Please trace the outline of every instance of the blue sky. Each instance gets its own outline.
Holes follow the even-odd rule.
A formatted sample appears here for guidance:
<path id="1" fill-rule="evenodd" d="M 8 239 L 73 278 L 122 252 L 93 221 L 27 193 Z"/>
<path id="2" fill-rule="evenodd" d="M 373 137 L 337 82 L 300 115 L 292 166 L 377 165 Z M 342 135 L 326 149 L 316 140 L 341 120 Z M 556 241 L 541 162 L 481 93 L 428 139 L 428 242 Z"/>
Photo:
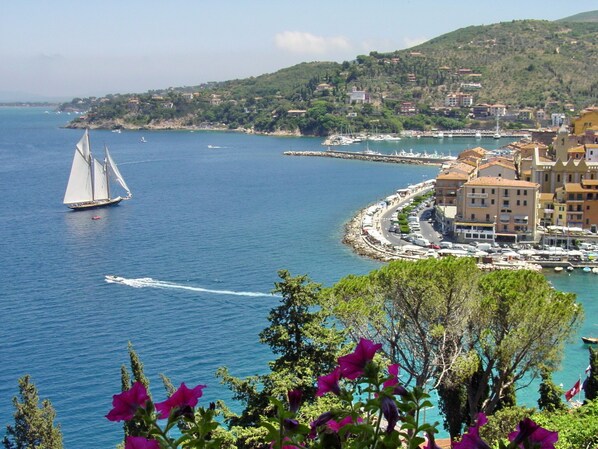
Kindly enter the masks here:
<path id="1" fill-rule="evenodd" d="M 553 20 L 596 9 L 597 0 L 580 0 L 573 2 L 550 0 L 501 0 L 496 2 L 464 0 L 372 0 L 368 2 L 352 0 L 222 0 L 218 1 L 184 0 L 0 0 L 0 101 L 15 98 L 26 100 L 39 97 L 60 98 L 134 92 L 255 76 L 307 61 L 350 61 L 357 55 L 406 48 L 462 27 L 522 19 L 538 19 Z"/>

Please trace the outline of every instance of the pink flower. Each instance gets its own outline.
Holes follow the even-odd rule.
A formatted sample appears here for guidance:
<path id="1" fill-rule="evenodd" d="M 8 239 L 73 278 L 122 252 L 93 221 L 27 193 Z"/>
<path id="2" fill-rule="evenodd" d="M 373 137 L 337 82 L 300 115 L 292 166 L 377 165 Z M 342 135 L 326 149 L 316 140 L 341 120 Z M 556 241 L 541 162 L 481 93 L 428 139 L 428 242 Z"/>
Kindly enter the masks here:
<path id="1" fill-rule="evenodd" d="M 382 344 L 375 344 L 371 341 L 361 338 L 354 352 L 345 356 L 339 358 L 338 360 L 341 371 L 343 377 L 350 380 L 355 380 L 363 374 L 367 363 L 371 362 L 377 350 L 381 348 Z"/>
<path id="2" fill-rule="evenodd" d="M 340 421 L 336 421 L 332 419 L 331 420 L 327 422 L 327 427 L 333 431 L 337 433 L 345 426 L 350 424 L 354 424 L 363 422 L 363 419 L 360 417 L 357 418 L 357 421 L 354 421 L 352 416 L 349 415 Z"/>
<path id="3" fill-rule="evenodd" d="M 337 367 L 329 374 L 324 376 L 320 376 L 317 381 L 318 388 L 315 396 L 322 396 L 330 391 L 336 395 L 339 395 L 340 393 L 339 381 L 341 376 L 341 368 Z"/>
<path id="4" fill-rule="evenodd" d="M 513 443 L 513 447 L 518 445 L 521 448 L 529 446 L 522 444 L 526 441 L 539 449 L 554 449 L 554 445 L 558 440 L 558 433 L 550 431 L 541 427 L 532 420 L 528 418 L 526 418 L 520 422 L 516 431 L 509 434 L 508 438 Z"/>
<path id="5" fill-rule="evenodd" d="M 159 443 L 155 440 L 149 440 L 143 437 L 127 436 L 125 443 L 125 449 L 160 449 Z"/>
<path id="6" fill-rule="evenodd" d="M 138 408 L 144 406 L 149 399 L 145 386 L 139 382 L 135 382 L 130 389 L 116 395 L 113 395 L 113 400 L 112 402 L 113 408 L 106 416 L 107 419 L 111 421 L 128 421 L 133 418 Z"/>
<path id="7" fill-rule="evenodd" d="M 383 383 L 383 388 L 394 387 L 393 394 L 403 396 L 407 394 L 407 391 L 404 386 L 400 385 L 398 380 L 398 376 L 400 365 L 398 364 L 392 364 L 388 366 L 388 371 L 390 378 Z"/>
<path id="8" fill-rule="evenodd" d="M 491 449 L 489 445 L 483 440 L 481 438 L 479 434 L 479 428 L 487 423 L 487 417 L 482 413 L 478 413 L 475 426 L 470 427 L 467 433 L 463 435 L 461 441 L 453 443 L 453 449 Z"/>
<path id="9" fill-rule="evenodd" d="M 173 409 L 178 409 L 179 414 L 185 414 L 189 413 L 191 409 L 197 405 L 198 400 L 202 395 L 202 390 L 207 386 L 203 385 L 199 385 L 192 389 L 189 389 L 183 382 L 178 390 L 166 400 L 160 403 L 155 404 L 156 409 L 159 413 L 160 419 L 165 419 L 169 417 Z"/>

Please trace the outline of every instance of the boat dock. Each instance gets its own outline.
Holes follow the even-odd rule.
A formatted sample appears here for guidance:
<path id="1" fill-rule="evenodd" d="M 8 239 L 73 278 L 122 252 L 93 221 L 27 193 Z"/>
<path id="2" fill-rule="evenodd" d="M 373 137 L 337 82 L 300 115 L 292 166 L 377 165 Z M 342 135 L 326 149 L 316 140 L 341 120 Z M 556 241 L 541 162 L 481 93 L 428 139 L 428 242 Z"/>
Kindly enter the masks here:
<path id="1" fill-rule="evenodd" d="M 290 156 L 325 157 L 378 162 L 407 164 L 424 165 L 441 165 L 445 163 L 450 162 L 456 158 L 448 157 L 435 157 L 434 155 L 410 156 L 387 154 L 368 152 L 352 152 L 327 150 L 328 151 L 287 151 L 282 154 Z"/>

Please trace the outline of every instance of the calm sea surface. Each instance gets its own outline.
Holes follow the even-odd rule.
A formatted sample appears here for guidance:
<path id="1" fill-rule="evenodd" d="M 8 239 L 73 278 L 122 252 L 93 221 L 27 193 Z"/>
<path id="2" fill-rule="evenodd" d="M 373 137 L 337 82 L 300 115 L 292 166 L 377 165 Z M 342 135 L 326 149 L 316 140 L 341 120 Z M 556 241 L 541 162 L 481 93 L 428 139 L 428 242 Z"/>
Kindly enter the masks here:
<path id="1" fill-rule="evenodd" d="M 98 151 L 107 143 L 135 197 L 117 208 L 74 213 L 61 204 L 75 146 L 83 132 L 61 128 L 72 116 L 45 113 L 43 109 L 0 108 L 0 317 L 0 428 L 12 422 L 11 398 L 17 393 L 17 378 L 30 373 L 43 398 L 49 398 L 55 406 L 67 449 L 107 449 L 121 440 L 122 427 L 103 418 L 111 407 L 111 396 L 120 390 L 120 365 L 128 363 L 127 342 L 132 341 L 141 358 L 157 399 L 165 397 L 158 373 L 169 375 L 174 384 L 208 384 L 202 402 L 231 397 L 213 375 L 217 367 L 226 364 L 234 375 L 243 376 L 265 372 L 270 351 L 258 343 L 258 334 L 267 324 L 267 312 L 278 303 L 270 294 L 279 269 L 287 269 L 294 275 L 307 274 L 315 281 L 328 286 L 350 273 L 364 274 L 381 265 L 355 255 L 341 243 L 343 225 L 357 210 L 405 186 L 436 176 L 437 168 L 326 159 L 283 157 L 283 150 L 320 150 L 320 139 L 267 137 L 217 132 L 125 132 L 91 131 L 92 146 Z M 580 335 L 598 335 L 598 276 L 579 273 L 549 275 L 557 288 L 576 292 L 587 313 Z M 461 149 L 481 145 L 490 150 L 498 145 L 494 140 L 452 139 L 405 139 L 397 143 L 369 143 L 371 149 L 382 152 L 408 150 L 458 154 Z M 564 369 L 555 375 L 556 382 L 571 386 L 588 364 L 587 351 L 577 338 L 567 347 Z M 533 404 L 537 397 L 536 387 L 520 393 L 519 398 Z M 106 283 L 106 274 L 123 276 L 128 285 Z"/>

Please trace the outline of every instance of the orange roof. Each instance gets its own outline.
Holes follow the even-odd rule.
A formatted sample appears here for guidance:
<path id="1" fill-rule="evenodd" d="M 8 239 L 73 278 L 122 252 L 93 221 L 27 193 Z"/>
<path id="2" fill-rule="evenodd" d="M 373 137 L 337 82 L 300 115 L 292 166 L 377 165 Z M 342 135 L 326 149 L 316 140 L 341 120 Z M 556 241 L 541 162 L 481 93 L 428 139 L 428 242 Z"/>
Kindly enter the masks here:
<path id="1" fill-rule="evenodd" d="M 470 153 L 472 152 L 481 157 L 485 155 L 486 155 L 487 151 L 481 147 L 476 147 L 471 149 L 467 149 L 463 151 L 459 154 L 458 159 L 462 159 L 461 155 L 465 155 L 462 157 L 467 157 L 469 152 Z"/>
<path id="2" fill-rule="evenodd" d="M 469 177 L 466 173 L 449 171 L 439 174 L 436 179 L 439 180 L 465 180 L 469 179 Z"/>
<path id="3" fill-rule="evenodd" d="M 549 201 L 553 200 L 554 196 L 554 193 L 540 193 L 539 196 L 540 201 Z"/>
<path id="4" fill-rule="evenodd" d="M 588 191 L 591 191 L 591 189 L 587 189 L 583 187 L 580 183 L 565 183 L 564 186 L 566 192 L 569 193 L 580 193 Z"/>
<path id="5" fill-rule="evenodd" d="M 512 170 L 515 170 L 515 166 L 513 164 L 505 162 L 506 161 L 496 160 L 495 160 L 487 162 L 479 167 L 479 170 L 483 170 L 487 168 L 489 168 L 493 166 L 498 166 Z"/>
<path id="6" fill-rule="evenodd" d="M 576 146 L 578 147 L 573 147 L 567 150 L 568 153 L 585 153 L 585 150 L 583 146 Z"/>
<path id="7" fill-rule="evenodd" d="M 471 186 L 496 186 L 528 188 L 538 188 L 539 184 L 526 181 L 518 180 L 511 180 L 500 177 L 479 177 L 468 182 L 464 185 Z"/>
<path id="8" fill-rule="evenodd" d="M 598 185 L 598 180 L 596 179 L 584 179 L 582 182 L 583 185 Z"/>

